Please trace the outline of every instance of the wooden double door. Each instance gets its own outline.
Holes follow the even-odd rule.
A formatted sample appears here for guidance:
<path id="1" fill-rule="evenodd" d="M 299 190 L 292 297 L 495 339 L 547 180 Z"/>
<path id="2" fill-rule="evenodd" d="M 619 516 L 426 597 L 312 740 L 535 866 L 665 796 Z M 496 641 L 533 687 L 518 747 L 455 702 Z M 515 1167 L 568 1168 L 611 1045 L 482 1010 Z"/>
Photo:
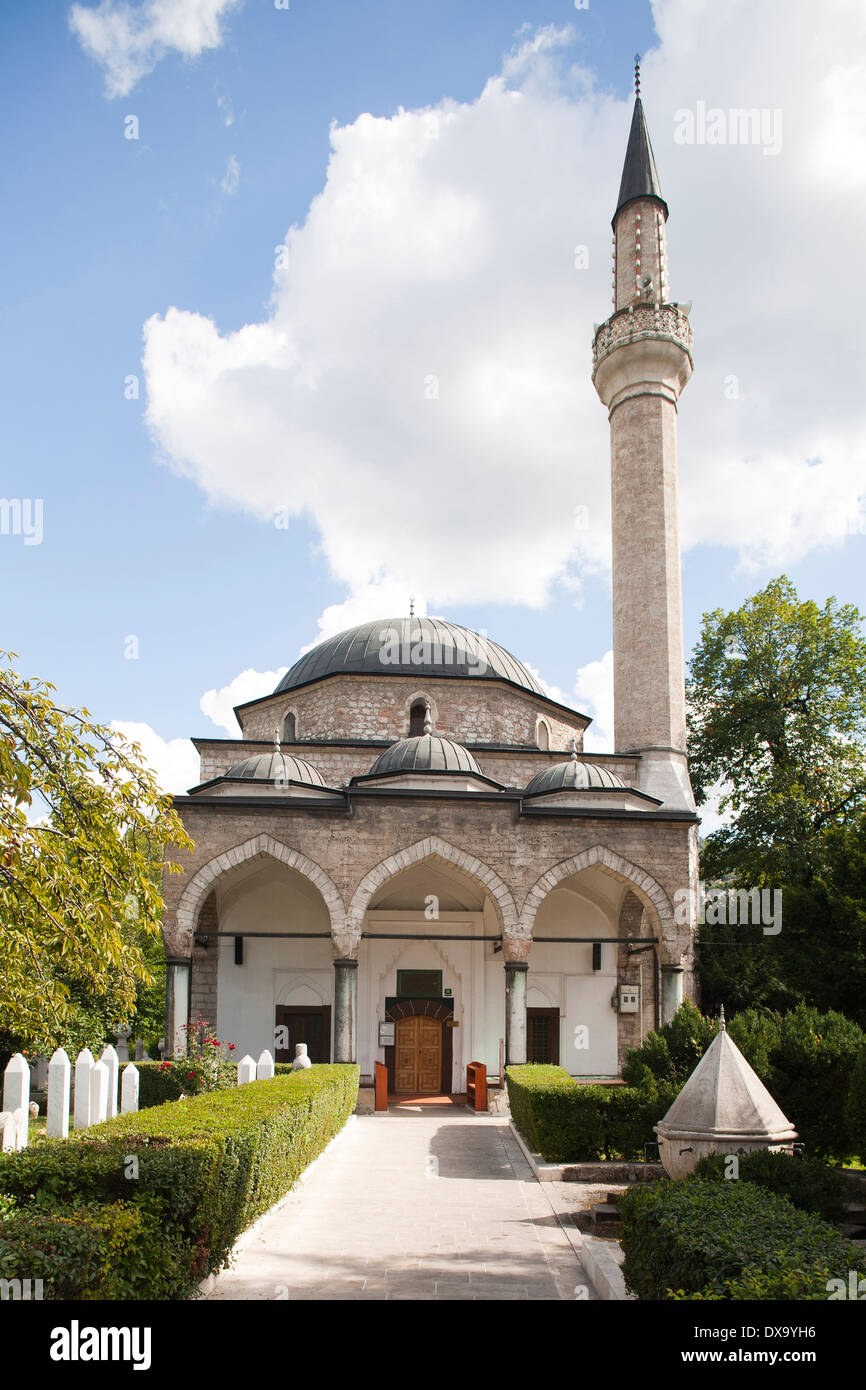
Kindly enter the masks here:
<path id="1" fill-rule="evenodd" d="M 442 1053 L 442 1022 L 424 1015 L 404 1018 L 397 1021 L 395 1032 L 395 1092 L 399 1094 L 439 1094 L 441 1089 Z"/>

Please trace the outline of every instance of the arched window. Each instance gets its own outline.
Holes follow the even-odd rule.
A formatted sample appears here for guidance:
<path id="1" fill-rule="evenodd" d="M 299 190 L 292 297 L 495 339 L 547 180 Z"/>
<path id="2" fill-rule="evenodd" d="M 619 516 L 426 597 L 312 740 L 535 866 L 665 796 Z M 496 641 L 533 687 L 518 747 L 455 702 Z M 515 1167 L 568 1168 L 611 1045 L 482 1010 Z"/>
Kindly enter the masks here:
<path id="1" fill-rule="evenodd" d="M 536 742 L 539 749 L 545 751 L 549 750 L 550 744 L 550 734 L 549 727 L 544 719 L 538 719 L 536 727 Z"/>
<path id="2" fill-rule="evenodd" d="M 289 713 L 284 716 L 282 735 L 282 741 L 285 743 L 294 743 L 296 739 L 296 717 L 294 713 Z"/>
<path id="3" fill-rule="evenodd" d="M 416 700 L 412 705 L 410 711 L 410 718 L 409 737 L 419 736 L 423 734 L 426 715 L 426 702 L 423 700 Z"/>

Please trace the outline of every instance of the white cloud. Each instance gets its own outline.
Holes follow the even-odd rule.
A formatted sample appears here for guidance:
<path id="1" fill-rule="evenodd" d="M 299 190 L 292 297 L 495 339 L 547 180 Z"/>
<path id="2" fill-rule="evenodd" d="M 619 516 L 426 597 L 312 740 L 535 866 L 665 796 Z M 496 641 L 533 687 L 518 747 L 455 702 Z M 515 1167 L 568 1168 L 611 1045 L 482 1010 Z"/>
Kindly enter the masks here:
<path id="1" fill-rule="evenodd" d="M 564 48 L 568 34 L 551 29 L 525 38 L 473 103 L 444 99 L 438 106 L 334 127 L 326 185 L 301 225 L 288 229 L 268 319 L 225 334 L 203 315 L 173 307 L 144 326 L 149 426 L 165 457 L 208 496 L 270 521 L 278 507 L 313 519 L 329 569 L 348 594 L 321 619 L 323 631 L 371 616 L 372 599 L 422 593 L 437 612 L 464 601 L 544 604 L 557 584 L 579 595 L 580 575 L 610 566 L 608 425 L 590 382 L 590 329 L 609 312 L 609 228 L 632 105 L 600 92 Z M 863 278 L 837 271 L 860 263 L 866 184 L 860 177 L 828 182 L 821 153 L 831 144 L 840 170 L 866 168 L 866 11 L 857 0 L 831 0 L 816 32 L 813 4 L 789 0 L 781 29 L 773 10 L 742 0 L 713 8 L 682 0 L 658 0 L 653 8 L 661 44 L 643 60 L 644 96 L 670 215 L 673 294 L 694 300 L 696 373 L 680 409 L 681 525 L 684 546 L 717 543 L 746 565 L 790 563 L 858 528 L 866 417 L 860 367 L 866 348 Z M 685 146 L 674 142 L 675 112 L 701 101 L 720 107 L 764 107 L 784 112 L 782 150 L 772 158 L 756 147 Z M 577 245 L 589 247 L 589 268 L 574 269 Z"/>
<path id="2" fill-rule="evenodd" d="M 240 673 L 230 682 L 218 690 L 213 689 L 204 693 L 200 701 L 200 709 L 212 722 L 227 732 L 230 737 L 240 737 L 240 728 L 233 712 L 233 706 L 273 693 L 279 681 L 289 668 L 283 667 L 276 671 L 258 672 L 251 668 Z"/>
<path id="3" fill-rule="evenodd" d="M 110 725 L 127 740 L 139 744 L 145 760 L 153 771 L 164 792 L 175 794 L 183 793 L 199 782 L 199 757 L 191 741 L 182 737 L 166 741 L 146 723 L 115 720 Z"/>
<path id="4" fill-rule="evenodd" d="M 584 745 L 587 752 L 613 752 L 614 736 L 613 652 L 609 649 L 601 659 L 589 663 L 578 669 L 573 700 L 565 701 L 592 717 L 594 722 L 585 735 Z"/>
<path id="5" fill-rule="evenodd" d="M 223 192 L 230 196 L 235 193 L 239 184 L 240 174 L 240 167 L 239 162 L 236 156 L 233 154 L 228 157 L 225 173 L 220 183 L 220 187 Z"/>
<path id="6" fill-rule="evenodd" d="M 136 6 L 121 0 L 102 0 L 96 9 L 76 2 L 70 9 L 69 22 L 84 51 L 105 68 L 106 94 L 111 97 L 127 95 L 144 75 L 148 74 L 167 53 L 176 52 L 190 59 L 206 50 L 219 47 L 223 41 L 221 21 L 225 14 L 239 4 L 242 0 L 144 0 Z"/>

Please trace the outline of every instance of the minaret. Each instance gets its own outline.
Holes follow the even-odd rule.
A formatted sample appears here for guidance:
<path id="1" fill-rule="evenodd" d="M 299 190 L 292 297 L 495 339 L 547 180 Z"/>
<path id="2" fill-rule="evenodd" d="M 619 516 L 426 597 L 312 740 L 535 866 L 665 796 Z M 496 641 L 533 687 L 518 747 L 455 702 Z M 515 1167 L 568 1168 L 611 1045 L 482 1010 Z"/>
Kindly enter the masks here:
<path id="1" fill-rule="evenodd" d="M 685 757 L 686 739 L 681 587 L 677 492 L 677 402 L 692 372 L 692 333 L 685 307 L 670 300 L 666 247 L 667 206 L 662 195 L 640 96 L 640 72 L 636 61 L 634 109 L 613 227 L 613 314 L 596 332 L 593 347 L 593 383 L 609 412 L 611 447 L 615 746 L 617 752 L 641 752 L 640 787 L 672 808 L 695 809 Z"/>

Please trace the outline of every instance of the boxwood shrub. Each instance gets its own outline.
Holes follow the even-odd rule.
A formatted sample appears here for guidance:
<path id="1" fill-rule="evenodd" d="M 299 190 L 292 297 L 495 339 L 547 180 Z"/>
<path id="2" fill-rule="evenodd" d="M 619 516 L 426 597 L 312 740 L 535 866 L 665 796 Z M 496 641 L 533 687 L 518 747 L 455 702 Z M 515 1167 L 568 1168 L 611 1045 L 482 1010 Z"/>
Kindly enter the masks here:
<path id="1" fill-rule="evenodd" d="M 751 1182 L 785 1197 L 800 1210 L 815 1213 L 830 1223 L 842 1220 L 846 1212 L 845 1193 L 840 1175 L 817 1157 L 797 1157 L 764 1149 L 739 1157 L 737 1179 Z M 695 1177 L 715 1181 L 735 1181 L 726 1177 L 727 1157 L 721 1154 L 712 1154 L 700 1159 L 695 1170 Z"/>
<path id="2" fill-rule="evenodd" d="M 643 1159 L 645 1142 L 654 1140 L 653 1126 L 670 1107 L 676 1087 L 659 1085 L 651 1079 L 642 1087 L 608 1086 L 579 1084 L 559 1066 L 526 1065 L 508 1067 L 506 1077 L 511 1114 L 517 1128 L 532 1149 L 551 1161 L 576 1162 L 616 1158 Z"/>
<path id="3" fill-rule="evenodd" d="M 65 1140 L 45 1140 L 21 1151 L 0 1155 L 0 1191 L 18 1204 L 0 1226 L 0 1271 L 5 1278 L 44 1277 L 46 1298 L 187 1298 L 202 1278 L 222 1267 L 238 1235 L 291 1188 L 301 1173 L 342 1127 L 357 1103 L 358 1067 L 319 1065 L 304 1071 L 152 1107 L 79 1132 Z"/>
<path id="4" fill-rule="evenodd" d="M 834 1277 L 848 1281 L 849 1270 L 866 1271 L 866 1254 L 816 1215 L 798 1211 L 787 1199 L 744 1180 L 721 1182 L 693 1178 L 683 1181 L 663 1180 L 647 1188 L 633 1187 L 619 1201 L 623 1224 L 624 1276 L 630 1289 L 641 1299 L 828 1299 L 827 1280 Z"/>

